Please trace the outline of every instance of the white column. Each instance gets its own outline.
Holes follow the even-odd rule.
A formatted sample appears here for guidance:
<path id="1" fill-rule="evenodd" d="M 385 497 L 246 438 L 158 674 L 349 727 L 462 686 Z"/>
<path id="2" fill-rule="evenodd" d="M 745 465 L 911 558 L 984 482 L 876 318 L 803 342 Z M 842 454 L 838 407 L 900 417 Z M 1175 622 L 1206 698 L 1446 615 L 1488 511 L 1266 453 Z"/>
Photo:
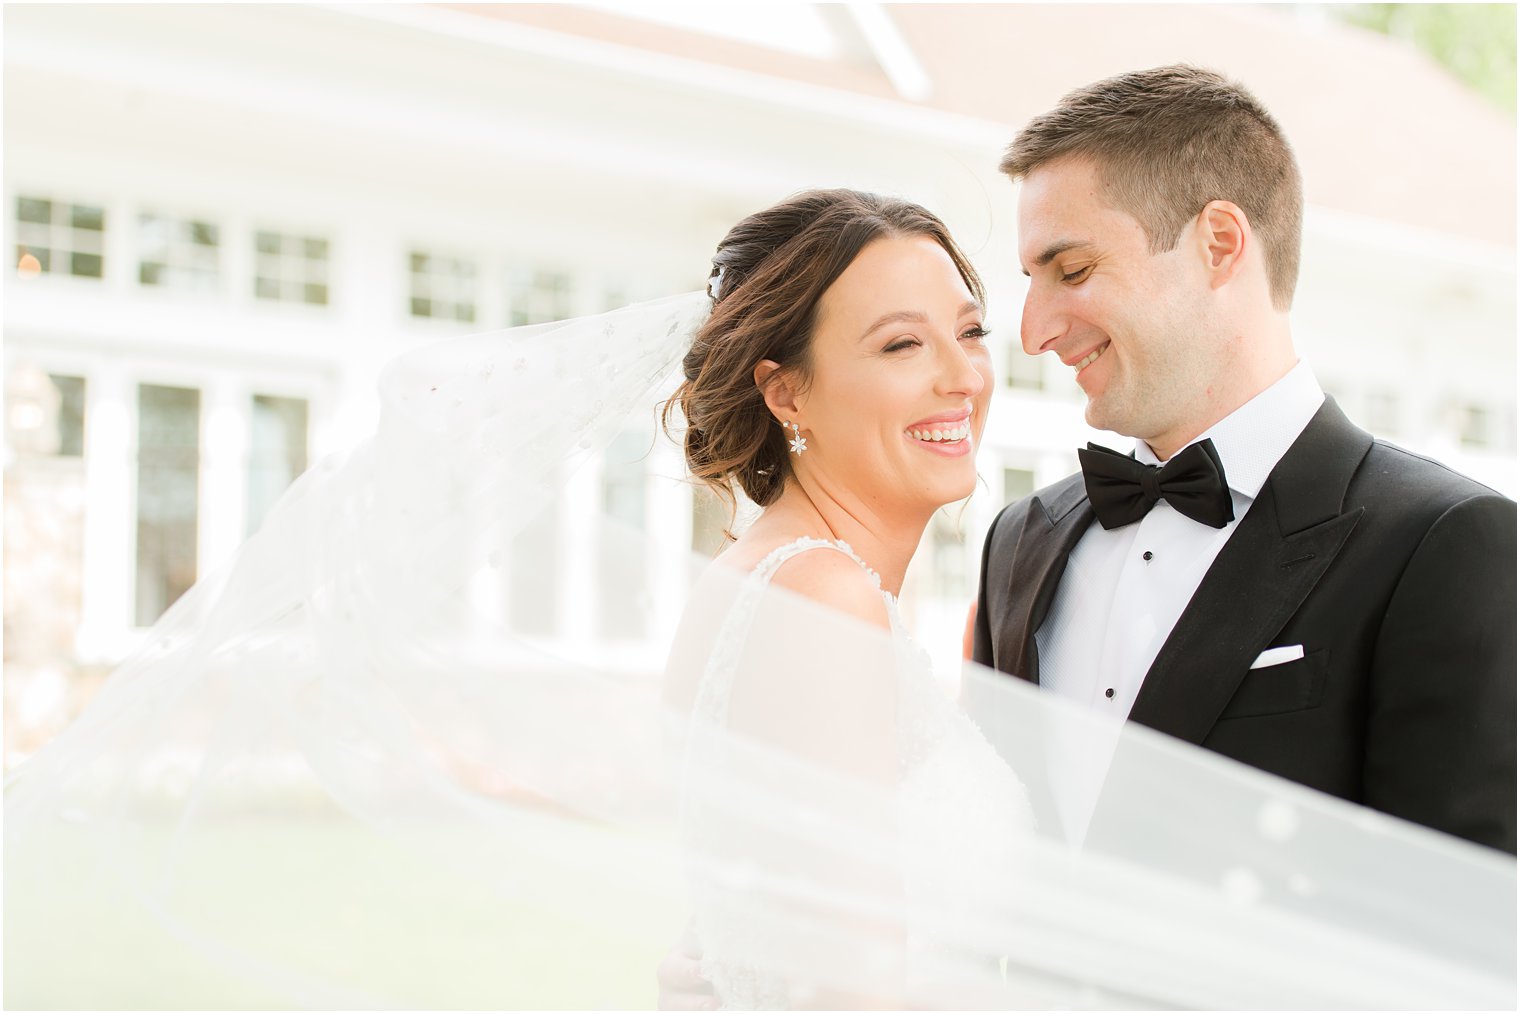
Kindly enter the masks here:
<path id="1" fill-rule="evenodd" d="M 82 662 L 115 661 L 124 653 L 132 638 L 135 529 L 135 483 L 136 385 L 120 366 L 110 359 L 87 373 L 84 453 L 86 505 L 84 515 L 81 617 L 75 649 Z"/>
<path id="2" fill-rule="evenodd" d="M 248 470 L 251 436 L 251 395 L 232 375 L 219 373 L 212 376 L 202 390 L 201 475 L 199 495 L 198 576 L 204 576 L 231 557 L 245 537 L 248 487 Z"/>

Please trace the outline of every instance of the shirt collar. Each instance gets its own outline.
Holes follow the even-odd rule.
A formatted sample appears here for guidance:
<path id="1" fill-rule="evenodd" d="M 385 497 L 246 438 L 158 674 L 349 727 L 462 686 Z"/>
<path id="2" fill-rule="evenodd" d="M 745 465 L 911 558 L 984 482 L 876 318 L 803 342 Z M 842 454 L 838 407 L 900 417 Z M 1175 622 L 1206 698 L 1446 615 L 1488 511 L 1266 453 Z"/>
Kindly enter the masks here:
<path id="1" fill-rule="evenodd" d="M 1287 374 L 1199 436 L 1193 443 L 1211 439 L 1223 465 L 1229 488 L 1253 500 L 1258 495 L 1268 476 L 1322 405 L 1325 395 L 1308 364 L 1300 360 Z M 1138 462 L 1154 465 L 1161 463 L 1146 441 L 1136 438 L 1135 452 Z"/>

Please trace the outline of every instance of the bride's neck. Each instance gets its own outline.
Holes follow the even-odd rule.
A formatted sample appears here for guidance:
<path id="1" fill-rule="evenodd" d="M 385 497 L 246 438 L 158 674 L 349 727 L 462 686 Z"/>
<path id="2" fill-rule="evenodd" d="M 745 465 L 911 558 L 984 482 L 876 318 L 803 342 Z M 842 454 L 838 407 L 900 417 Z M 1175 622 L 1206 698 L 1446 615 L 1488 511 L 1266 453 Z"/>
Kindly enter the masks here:
<path id="1" fill-rule="evenodd" d="M 749 529 L 755 536 L 767 539 L 806 536 L 845 541 L 880 577 L 884 588 L 895 596 L 900 594 L 906 571 L 932 513 L 906 510 L 899 515 L 889 516 L 862 503 L 830 495 L 824 490 L 811 488 L 789 479 L 781 496 L 765 510 Z"/>

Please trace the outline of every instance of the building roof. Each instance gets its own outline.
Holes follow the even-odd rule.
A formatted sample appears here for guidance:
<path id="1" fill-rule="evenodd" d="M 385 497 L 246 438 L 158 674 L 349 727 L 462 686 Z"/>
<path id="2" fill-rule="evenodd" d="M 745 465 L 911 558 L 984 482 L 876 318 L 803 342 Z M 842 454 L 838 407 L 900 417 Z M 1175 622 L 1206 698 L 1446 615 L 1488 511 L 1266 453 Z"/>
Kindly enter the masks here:
<path id="1" fill-rule="evenodd" d="M 1009 134 L 1072 88 L 1118 72 L 1176 62 L 1190 62 L 1220 71 L 1250 87 L 1278 117 L 1299 155 L 1309 205 L 1513 248 L 1515 244 L 1516 127 L 1514 117 L 1501 112 L 1408 43 L 1329 20 L 1297 6 L 976 4 L 802 5 L 833 38 L 833 52 L 825 55 L 604 9 L 570 4 L 436 4 L 472 17 L 573 37 L 679 61 L 895 104 L 905 113 L 930 111 L 1001 127 Z M 724 5 L 752 19 L 767 19 L 766 5 Z"/>

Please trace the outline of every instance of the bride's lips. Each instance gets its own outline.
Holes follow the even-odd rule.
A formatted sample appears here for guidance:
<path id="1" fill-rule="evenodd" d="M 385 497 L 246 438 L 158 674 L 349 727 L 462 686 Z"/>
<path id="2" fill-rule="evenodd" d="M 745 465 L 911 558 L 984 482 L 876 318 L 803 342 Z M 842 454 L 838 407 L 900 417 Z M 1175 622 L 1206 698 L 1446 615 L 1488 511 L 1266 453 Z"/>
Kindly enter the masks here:
<path id="1" fill-rule="evenodd" d="M 959 457 L 971 453 L 971 410 L 963 408 L 937 414 L 917 421 L 905 429 L 904 436 L 910 442 L 932 453 L 947 457 Z"/>

